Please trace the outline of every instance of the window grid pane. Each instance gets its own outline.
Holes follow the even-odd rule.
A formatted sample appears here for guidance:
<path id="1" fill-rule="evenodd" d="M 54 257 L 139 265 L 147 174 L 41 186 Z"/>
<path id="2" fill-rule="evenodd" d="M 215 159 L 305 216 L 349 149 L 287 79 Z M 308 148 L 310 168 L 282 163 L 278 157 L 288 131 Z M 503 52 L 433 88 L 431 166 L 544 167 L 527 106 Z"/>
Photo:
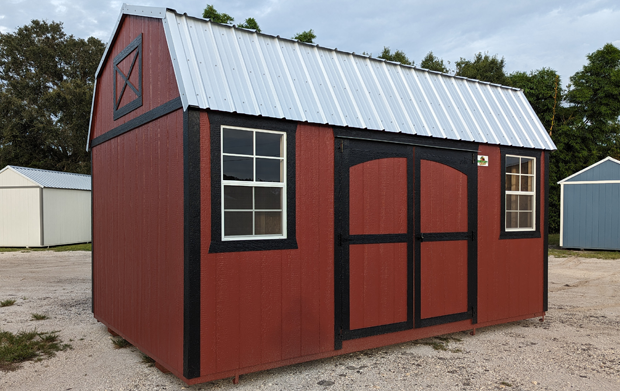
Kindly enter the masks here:
<path id="1" fill-rule="evenodd" d="M 535 158 L 506 155 L 505 168 L 505 229 L 510 230 L 531 230 L 535 229 L 535 224 L 534 219 L 536 187 L 535 174 Z"/>
<path id="2" fill-rule="evenodd" d="M 242 236 L 249 238 L 256 236 L 268 236 L 285 237 L 285 218 L 286 206 L 285 161 L 286 157 L 285 142 L 285 133 L 222 127 L 222 183 L 223 239 Z M 252 142 L 251 149 L 247 143 L 241 143 L 239 139 Z M 250 192 L 242 190 L 247 187 Z M 253 178 L 245 178 L 250 174 Z M 259 140 L 262 144 L 258 145 Z"/>

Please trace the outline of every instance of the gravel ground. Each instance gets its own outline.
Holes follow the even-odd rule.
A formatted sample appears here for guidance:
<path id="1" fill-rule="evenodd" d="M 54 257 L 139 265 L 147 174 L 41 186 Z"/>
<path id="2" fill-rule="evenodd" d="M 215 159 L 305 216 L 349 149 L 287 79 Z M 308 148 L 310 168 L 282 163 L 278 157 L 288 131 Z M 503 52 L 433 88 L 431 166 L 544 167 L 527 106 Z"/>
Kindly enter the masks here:
<path id="1" fill-rule="evenodd" d="M 396 390 L 475 390 L 486 389 L 534 390 L 620 390 L 620 261 L 576 258 L 549 258 L 549 311 L 543 323 L 533 319 L 480 329 L 475 336 L 459 333 L 321 360 L 241 376 L 240 383 L 236 386 L 228 379 L 189 387 L 172 375 L 163 373 L 142 361 L 142 355 L 136 348 L 115 349 L 105 327 L 94 319 L 90 310 L 90 252 L 29 252 L 25 253 L 0 253 L 0 300 L 16 299 L 14 306 L 0 308 L 0 329 L 14 332 L 22 330 L 59 331 L 63 341 L 71 344 L 73 349 L 58 353 L 55 357 L 38 362 L 28 362 L 14 372 L 0 372 L 0 390 L 175 390 L 182 389 L 205 390 L 222 389 L 239 390 L 360 390 L 373 389 Z M 37 321 L 31 320 L 31 313 L 47 314 L 51 319 Z"/>

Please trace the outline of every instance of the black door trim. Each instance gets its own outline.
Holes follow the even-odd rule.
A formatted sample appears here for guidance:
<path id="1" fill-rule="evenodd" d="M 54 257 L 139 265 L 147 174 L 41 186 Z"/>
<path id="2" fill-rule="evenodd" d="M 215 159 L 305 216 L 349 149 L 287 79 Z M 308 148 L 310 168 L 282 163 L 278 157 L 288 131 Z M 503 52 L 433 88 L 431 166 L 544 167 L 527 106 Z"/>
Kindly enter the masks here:
<path id="1" fill-rule="evenodd" d="M 417 146 L 415 153 L 415 212 L 417 217 L 415 223 L 416 240 L 415 248 L 415 327 L 419 328 L 471 319 L 473 324 L 477 324 L 477 242 L 476 238 L 477 226 L 477 192 L 478 188 L 477 169 L 477 159 L 473 157 L 471 152 L 448 150 L 441 151 Z M 424 319 L 421 318 L 421 243 L 425 241 L 449 241 L 452 240 L 468 240 L 468 311 L 466 312 Z M 421 160 L 431 160 L 449 166 L 467 175 L 468 201 L 468 232 L 428 233 L 421 232 L 420 210 L 421 206 L 420 192 L 421 184 L 420 170 Z"/>
<path id="2" fill-rule="evenodd" d="M 334 182 L 335 200 L 334 204 L 335 244 L 334 286 L 335 306 L 335 341 L 334 345 L 336 350 L 342 349 L 342 341 L 387 333 L 412 329 L 414 324 L 413 305 L 413 280 L 414 226 L 413 218 L 414 204 L 413 182 L 414 172 L 414 152 L 412 146 L 381 143 L 366 141 L 335 138 L 335 169 Z M 375 243 L 407 243 L 407 320 L 403 322 L 352 330 L 350 328 L 350 292 L 349 269 L 349 245 L 354 244 L 372 244 Z M 349 168 L 358 164 L 384 158 L 407 158 L 407 234 L 352 235 L 349 234 Z"/>

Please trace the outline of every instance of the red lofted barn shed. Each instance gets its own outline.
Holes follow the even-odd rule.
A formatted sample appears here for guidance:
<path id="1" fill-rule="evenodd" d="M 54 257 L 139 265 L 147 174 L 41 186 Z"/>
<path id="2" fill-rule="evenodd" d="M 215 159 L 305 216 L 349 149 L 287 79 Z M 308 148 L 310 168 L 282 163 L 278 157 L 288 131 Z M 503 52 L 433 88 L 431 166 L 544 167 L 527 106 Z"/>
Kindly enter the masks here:
<path id="1" fill-rule="evenodd" d="M 124 6 L 97 73 L 88 146 L 92 153 L 93 215 L 93 309 L 94 317 L 186 382 L 192 384 L 400 342 L 544 315 L 547 308 L 547 206 L 549 153 L 556 148 L 520 90 L 457 77 L 194 18 L 167 8 Z"/>

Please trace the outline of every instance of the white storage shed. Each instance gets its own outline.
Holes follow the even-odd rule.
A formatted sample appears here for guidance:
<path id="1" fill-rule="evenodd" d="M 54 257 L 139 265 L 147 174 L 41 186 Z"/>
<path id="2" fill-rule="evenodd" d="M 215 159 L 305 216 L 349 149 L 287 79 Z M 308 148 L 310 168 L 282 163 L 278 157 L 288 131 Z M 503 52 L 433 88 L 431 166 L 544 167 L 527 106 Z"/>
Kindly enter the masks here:
<path id="1" fill-rule="evenodd" d="M 0 171 L 0 247 L 42 247 L 91 242 L 91 179 L 90 175 L 61 172 L 13 166 L 9 165 Z"/>

